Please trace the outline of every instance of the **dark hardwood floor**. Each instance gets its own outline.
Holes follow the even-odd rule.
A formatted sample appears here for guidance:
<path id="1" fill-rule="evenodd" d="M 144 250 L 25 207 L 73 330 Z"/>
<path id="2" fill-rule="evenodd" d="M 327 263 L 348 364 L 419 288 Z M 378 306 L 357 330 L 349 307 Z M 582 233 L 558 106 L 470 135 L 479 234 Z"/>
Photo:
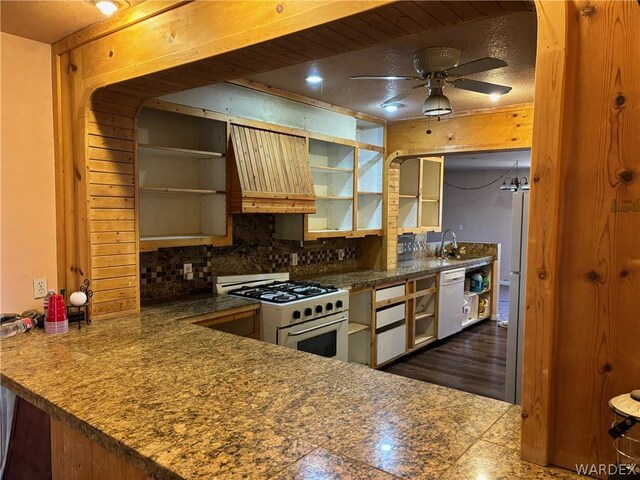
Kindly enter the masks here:
<path id="1" fill-rule="evenodd" d="M 504 398 L 506 363 L 507 329 L 499 326 L 497 321 L 486 320 L 454 336 L 432 345 L 425 350 L 410 356 L 386 368 L 386 372 L 457 389 L 501 400 Z"/>

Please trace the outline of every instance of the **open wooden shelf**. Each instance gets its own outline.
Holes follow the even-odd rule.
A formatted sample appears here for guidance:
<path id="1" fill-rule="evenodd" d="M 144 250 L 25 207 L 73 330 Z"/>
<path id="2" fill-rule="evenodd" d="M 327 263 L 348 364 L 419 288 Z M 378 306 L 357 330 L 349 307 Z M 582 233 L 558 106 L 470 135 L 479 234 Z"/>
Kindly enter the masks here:
<path id="1" fill-rule="evenodd" d="M 362 331 L 369 330 L 370 326 L 368 325 L 352 322 L 348 324 L 348 335 L 351 335 Z"/>
<path id="2" fill-rule="evenodd" d="M 462 323 L 462 327 L 464 328 L 475 324 L 488 319 L 491 317 L 491 313 L 475 318 L 473 318 L 467 321 Z"/>
<path id="3" fill-rule="evenodd" d="M 150 236 L 140 237 L 140 252 L 156 251 L 160 248 L 167 248 L 181 246 L 221 245 L 227 244 L 226 237 L 214 235 L 198 234 L 187 234 L 183 235 L 172 235 Z"/>
<path id="4" fill-rule="evenodd" d="M 320 173 L 333 174 L 331 173 L 339 174 L 352 173 L 354 169 L 323 166 L 311 165 L 311 170 Z"/>
<path id="5" fill-rule="evenodd" d="M 140 187 L 139 190 L 141 192 L 164 193 L 187 194 L 222 194 L 226 193 L 225 191 L 204 189 L 181 188 L 161 187 Z"/>
<path id="6" fill-rule="evenodd" d="M 382 192 L 366 191 L 357 191 L 358 195 L 363 195 L 378 196 L 382 195 Z"/>
<path id="7" fill-rule="evenodd" d="M 210 151 L 190 149 L 157 145 L 147 144 L 138 144 L 139 150 L 143 152 L 152 152 L 158 155 L 169 155 L 187 157 L 200 159 L 209 158 L 219 158 L 224 156 L 224 153 Z"/>
<path id="8" fill-rule="evenodd" d="M 354 197 L 346 196 L 342 196 L 322 195 L 316 195 L 317 200 L 318 199 L 329 200 L 347 200 L 352 201 Z"/>
<path id="9" fill-rule="evenodd" d="M 400 193 L 399 198 L 409 198 L 414 199 L 418 198 L 418 195 L 413 195 L 401 194 Z"/>
<path id="10" fill-rule="evenodd" d="M 491 292 L 491 287 L 488 288 L 483 290 L 479 292 L 470 292 L 473 293 L 477 293 L 475 294 L 479 295 L 485 294 Z"/>
<path id="11" fill-rule="evenodd" d="M 436 340 L 436 336 L 432 334 L 428 333 L 424 333 L 426 334 L 420 335 L 415 337 L 414 342 L 414 347 L 416 347 L 424 344 L 431 341 L 435 341 Z"/>
<path id="12" fill-rule="evenodd" d="M 436 293 L 437 292 L 437 288 L 436 287 L 433 287 L 416 292 L 407 295 L 408 298 L 415 298 Z"/>
<path id="13" fill-rule="evenodd" d="M 420 320 L 429 318 L 433 318 L 435 317 L 435 313 L 433 312 L 425 312 L 421 313 L 416 313 L 415 316 L 415 320 Z"/>

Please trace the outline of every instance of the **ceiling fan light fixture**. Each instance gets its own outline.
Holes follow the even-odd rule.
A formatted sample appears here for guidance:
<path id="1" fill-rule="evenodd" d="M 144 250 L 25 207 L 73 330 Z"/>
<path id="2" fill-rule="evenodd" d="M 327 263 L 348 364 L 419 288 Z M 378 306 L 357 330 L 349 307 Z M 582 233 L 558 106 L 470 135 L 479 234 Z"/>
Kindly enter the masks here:
<path id="1" fill-rule="evenodd" d="M 397 111 L 400 108 L 404 106 L 402 103 L 396 102 L 391 102 L 389 103 L 384 103 L 380 105 L 380 106 L 388 112 L 392 113 Z"/>
<path id="2" fill-rule="evenodd" d="M 306 77 L 305 80 L 307 83 L 315 85 L 319 84 L 323 82 L 323 78 L 320 75 L 316 74 L 311 74 Z"/>
<path id="3" fill-rule="evenodd" d="M 500 186 L 500 190 L 505 191 L 507 191 L 511 189 L 509 185 L 507 184 L 506 180 L 504 180 L 502 185 Z"/>
<path id="4" fill-rule="evenodd" d="M 114 14 L 119 8 L 119 4 L 112 0 L 99 0 L 94 3 L 97 9 L 106 16 L 110 16 Z"/>
<path id="5" fill-rule="evenodd" d="M 418 73 L 431 72 L 442 72 L 454 67 L 458 64 L 460 57 L 460 50 L 450 47 L 427 47 L 414 52 L 413 57 L 414 67 Z"/>
<path id="6" fill-rule="evenodd" d="M 424 116 L 441 116 L 446 115 L 452 113 L 452 110 L 449 98 L 440 92 L 441 93 L 432 93 L 428 96 L 423 105 L 422 111 Z"/>
<path id="7" fill-rule="evenodd" d="M 489 96 L 490 99 L 494 102 L 495 102 L 499 101 L 502 95 L 499 93 L 491 93 Z"/>

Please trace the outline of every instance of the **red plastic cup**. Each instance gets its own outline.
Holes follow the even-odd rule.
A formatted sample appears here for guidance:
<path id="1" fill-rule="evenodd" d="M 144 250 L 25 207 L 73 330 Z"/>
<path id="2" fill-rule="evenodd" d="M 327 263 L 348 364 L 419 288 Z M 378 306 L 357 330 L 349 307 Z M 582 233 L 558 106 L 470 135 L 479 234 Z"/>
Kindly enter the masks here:
<path id="1" fill-rule="evenodd" d="M 62 295 L 56 294 L 52 294 L 49 298 L 49 302 L 47 312 L 47 316 L 46 320 L 51 323 L 56 322 L 61 322 L 67 319 L 66 311 L 66 307 L 64 303 L 64 299 Z"/>

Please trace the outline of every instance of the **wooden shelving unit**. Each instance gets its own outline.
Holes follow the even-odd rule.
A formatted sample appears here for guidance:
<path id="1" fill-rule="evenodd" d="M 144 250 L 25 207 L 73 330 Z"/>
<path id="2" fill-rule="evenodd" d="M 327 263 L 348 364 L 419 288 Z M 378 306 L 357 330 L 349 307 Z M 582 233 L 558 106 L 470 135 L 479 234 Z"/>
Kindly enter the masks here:
<path id="1" fill-rule="evenodd" d="M 348 328 L 348 334 L 350 335 L 363 331 L 368 330 L 370 329 L 370 325 L 360 324 L 361 323 L 350 322 Z"/>
<path id="2" fill-rule="evenodd" d="M 138 146 L 139 152 L 152 152 L 156 155 L 160 155 L 183 156 L 189 158 L 216 158 L 223 157 L 224 153 L 209 151 L 191 149 L 175 147 L 171 147 L 160 145 L 143 144 L 139 143 Z"/>
<path id="3" fill-rule="evenodd" d="M 155 187 L 139 187 L 139 192 L 165 193 L 188 194 L 194 194 L 198 195 L 203 194 L 222 194 L 226 193 L 225 191 L 211 190 L 206 189 L 184 188 Z"/>
<path id="4" fill-rule="evenodd" d="M 147 251 L 168 247 L 202 245 L 228 245 L 231 241 L 227 211 L 226 178 L 226 160 L 227 126 L 226 122 L 190 115 L 143 107 L 138 120 L 138 175 L 140 242 L 140 251 Z"/>
<path id="5" fill-rule="evenodd" d="M 281 239 L 296 240 L 312 240 L 323 238 L 341 236 L 348 237 L 361 237 L 367 235 L 381 235 L 383 231 L 382 219 L 383 207 L 384 125 L 357 119 L 356 141 L 327 137 L 315 138 L 311 134 L 309 140 L 309 160 L 316 197 L 316 212 L 308 215 L 279 215 L 276 219 L 276 236 Z"/>
<path id="6" fill-rule="evenodd" d="M 410 351 L 418 347 L 422 347 L 436 340 L 437 334 L 437 276 L 434 274 L 412 280 L 408 284 L 408 288 L 410 292 L 409 310 L 410 324 L 410 337 L 408 340 L 408 350 Z"/>
<path id="7" fill-rule="evenodd" d="M 329 174 L 333 173 L 338 174 L 345 174 L 352 173 L 354 169 L 344 168 L 340 168 L 325 166 L 320 166 L 312 165 L 311 168 L 312 172 L 315 172 Z"/>
<path id="8" fill-rule="evenodd" d="M 399 200 L 399 216 L 398 221 L 399 233 L 418 233 L 432 231 L 441 231 L 442 223 L 442 205 L 443 157 L 425 157 L 423 158 L 411 158 L 404 161 L 400 167 Z"/>

